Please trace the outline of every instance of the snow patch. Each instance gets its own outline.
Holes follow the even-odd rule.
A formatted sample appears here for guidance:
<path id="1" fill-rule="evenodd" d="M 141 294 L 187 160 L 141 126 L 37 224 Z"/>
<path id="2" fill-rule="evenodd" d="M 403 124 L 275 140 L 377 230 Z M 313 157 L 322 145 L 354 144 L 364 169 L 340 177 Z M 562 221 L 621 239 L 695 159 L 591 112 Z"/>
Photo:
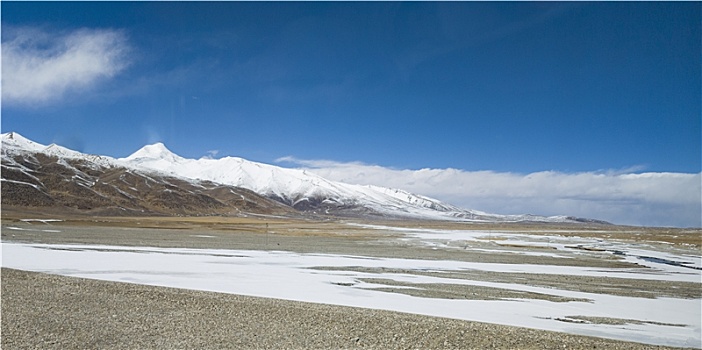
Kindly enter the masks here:
<path id="1" fill-rule="evenodd" d="M 24 244 L 2 242 L 3 267 L 98 279 L 312 302 L 388 310 L 549 330 L 670 346 L 701 347 L 701 299 L 653 298 L 638 298 L 578 292 L 508 283 L 498 283 L 392 273 L 366 273 L 342 269 L 346 266 L 429 271 L 458 271 L 469 270 L 543 273 L 544 269 L 577 276 L 587 276 L 594 272 L 583 268 L 555 266 L 506 265 L 438 260 L 375 258 L 326 254 L 303 254 L 279 251 L 264 251 L 75 245 Z M 467 300 L 424 298 L 372 290 L 386 284 L 362 282 L 364 278 L 381 278 L 401 282 L 462 284 L 541 293 L 590 301 L 556 302 L 532 299 L 484 300 Z M 563 322 L 571 316 L 602 317 L 641 321 L 633 324 L 615 325 Z M 311 269 L 318 266 L 338 267 L 334 271 Z M 663 274 L 661 278 L 675 280 L 672 275 Z"/>

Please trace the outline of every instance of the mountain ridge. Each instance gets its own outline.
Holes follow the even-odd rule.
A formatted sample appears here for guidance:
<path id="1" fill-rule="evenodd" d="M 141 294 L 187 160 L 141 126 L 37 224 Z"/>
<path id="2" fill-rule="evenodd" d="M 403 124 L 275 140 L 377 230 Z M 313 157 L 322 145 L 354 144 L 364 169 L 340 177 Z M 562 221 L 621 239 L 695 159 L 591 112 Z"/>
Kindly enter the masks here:
<path id="1" fill-rule="evenodd" d="M 203 182 L 216 186 L 225 186 L 244 189 L 302 212 L 321 215 L 387 218 L 402 218 L 488 222 L 522 222 L 526 221 L 549 222 L 599 222 L 595 220 L 560 216 L 547 217 L 534 215 L 501 215 L 460 208 L 429 197 L 415 194 L 399 189 L 394 189 L 371 185 L 357 185 L 331 181 L 306 170 L 285 168 L 234 157 L 190 159 L 182 157 L 172 152 L 162 143 L 146 145 L 125 158 L 114 158 L 106 156 L 84 154 L 55 144 L 45 146 L 23 137 L 15 132 L 2 134 L 2 155 L 3 169 L 17 171 L 17 158 L 39 154 L 56 158 L 56 164 L 65 168 L 77 167 L 67 161 L 76 162 L 96 172 L 117 168 L 145 176 L 156 176 L 178 180 L 181 186 L 201 186 Z M 7 179 L 3 171 L 3 189 L 20 180 Z M 73 181 L 85 180 L 85 175 L 76 175 Z M 89 187 L 90 181 L 82 184 Z"/>

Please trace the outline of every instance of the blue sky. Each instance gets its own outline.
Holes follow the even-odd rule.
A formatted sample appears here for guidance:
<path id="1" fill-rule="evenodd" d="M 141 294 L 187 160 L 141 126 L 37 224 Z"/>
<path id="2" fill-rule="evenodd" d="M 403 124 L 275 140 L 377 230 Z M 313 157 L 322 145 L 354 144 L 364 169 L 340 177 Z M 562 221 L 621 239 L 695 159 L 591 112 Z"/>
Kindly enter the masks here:
<path id="1" fill-rule="evenodd" d="M 456 169 L 461 171 L 527 174 L 552 171 L 564 174 L 676 173 L 699 174 L 701 166 L 701 4 L 696 2 L 556 3 L 531 2 L 429 3 L 212 2 L 204 3 L 120 2 L 2 2 L 2 132 L 14 131 L 43 144 L 55 142 L 83 152 L 124 157 L 148 143 L 161 141 L 177 154 L 195 159 L 212 153 L 289 166 L 309 166 L 313 160 L 380 166 L 389 169 Z"/>

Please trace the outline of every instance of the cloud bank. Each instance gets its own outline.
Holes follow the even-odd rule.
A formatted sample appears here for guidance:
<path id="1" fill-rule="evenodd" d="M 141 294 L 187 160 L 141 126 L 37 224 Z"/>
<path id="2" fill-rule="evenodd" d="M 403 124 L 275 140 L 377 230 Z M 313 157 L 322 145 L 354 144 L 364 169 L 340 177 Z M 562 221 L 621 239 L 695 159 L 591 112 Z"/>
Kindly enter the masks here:
<path id="1" fill-rule="evenodd" d="M 702 195 L 702 173 L 693 174 L 681 173 L 657 173 L 599 172 L 565 173 L 553 171 L 545 171 L 526 174 L 485 171 L 467 171 L 455 169 L 423 169 L 417 170 L 395 169 L 355 162 L 345 163 L 323 160 L 301 160 L 290 156 L 275 160 L 280 163 L 289 163 L 332 180 L 355 184 L 370 184 L 401 189 L 435 198 L 445 202 L 466 208 L 501 214 L 567 215 L 604 220 L 619 224 L 658 226 L 701 227 Z"/>
<path id="2" fill-rule="evenodd" d="M 94 86 L 98 82 L 113 77 L 127 66 L 129 47 L 124 33 L 118 30 L 100 29 L 80 29 L 68 32 L 51 32 L 35 27 L 3 28 L 2 55 L 2 102 L 6 104 L 19 104 L 24 105 L 48 103 L 59 99 L 70 91 L 82 91 Z"/>

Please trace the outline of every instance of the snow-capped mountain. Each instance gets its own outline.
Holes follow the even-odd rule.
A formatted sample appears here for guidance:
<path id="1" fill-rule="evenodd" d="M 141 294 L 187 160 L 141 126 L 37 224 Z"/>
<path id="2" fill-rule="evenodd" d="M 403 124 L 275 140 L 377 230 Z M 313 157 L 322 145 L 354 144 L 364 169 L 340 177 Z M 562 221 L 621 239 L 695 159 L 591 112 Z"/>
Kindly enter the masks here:
<path id="1" fill-rule="evenodd" d="M 334 215 L 351 216 L 401 217 L 421 219 L 456 220 L 499 222 L 528 221 L 557 222 L 571 222 L 580 220 L 564 216 L 548 217 L 529 215 L 499 215 L 464 209 L 427 197 L 410 193 L 406 191 L 381 187 L 348 184 L 328 180 L 306 170 L 284 168 L 250 161 L 236 157 L 189 159 L 178 156 L 169 150 L 161 143 L 145 146 L 126 158 L 117 159 L 105 156 L 88 155 L 56 145 L 45 146 L 27 139 L 16 133 L 2 134 L 2 165 L 18 163 L 14 158 L 25 153 L 35 153 L 57 158 L 78 160 L 95 168 L 125 168 L 140 173 L 180 179 L 194 183 L 208 182 L 243 188 L 292 207 L 300 211 Z M 9 181 L 3 177 L 3 182 Z"/>
<path id="2" fill-rule="evenodd" d="M 142 171 L 110 157 L 88 155 L 55 145 L 45 146 L 31 141 L 15 133 L 2 134 L 2 199 L 3 209 L 18 207 L 32 210 L 44 208 L 53 212 L 104 215 L 112 216 L 117 215 L 232 215 L 236 216 L 267 215 L 298 217 L 303 214 L 292 208 L 243 188 L 219 184 L 208 181 L 198 181 L 177 177 L 160 175 L 150 170 Z"/>
<path id="3" fill-rule="evenodd" d="M 529 215 L 497 215 L 459 208 L 428 197 L 413 194 L 403 190 L 373 186 L 348 184 L 328 180 L 306 170 L 292 169 L 254 162 L 235 157 L 226 157 L 219 159 L 187 159 L 174 154 L 161 143 L 144 147 L 128 157 L 119 160 L 141 169 L 148 169 L 173 176 L 205 180 L 246 188 L 267 197 L 272 198 L 298 209 L 333 214 L 354 214 L 379 215 L 391 217 L 408 217 L 426 219 L 454 219 L 481 221 L 542 221 L 555 222 L 570 221 L 565 217 L 544 217 Z"/>
<path id="4" fill-rule="evenodd" d="M 461 211 L 461 209 L 449 206 L 428 198 L 417 196 L 401 190 L 394 190 L 373 186 L 364 186 L 341 183 L 328 180 L 305 170 L 283 168 L 271 165 L 253 162 L 241 158 L 229 157 L 218 159 L 185 159 L 171 152 L 161 143 L 144 147 L 128 157 L 119 160 L 137 168 L 148 169 L 173 176 L 180 176 L 192 179 L 201 179 L 246 188 L 267 197 L 272 198 L 301 210 L 316 210 L 326 212 L 351 211 L 367 210 L 373 213 L 395 216 L 414 216 L 418 217 L 433 216 L 439 212 Z"/>

